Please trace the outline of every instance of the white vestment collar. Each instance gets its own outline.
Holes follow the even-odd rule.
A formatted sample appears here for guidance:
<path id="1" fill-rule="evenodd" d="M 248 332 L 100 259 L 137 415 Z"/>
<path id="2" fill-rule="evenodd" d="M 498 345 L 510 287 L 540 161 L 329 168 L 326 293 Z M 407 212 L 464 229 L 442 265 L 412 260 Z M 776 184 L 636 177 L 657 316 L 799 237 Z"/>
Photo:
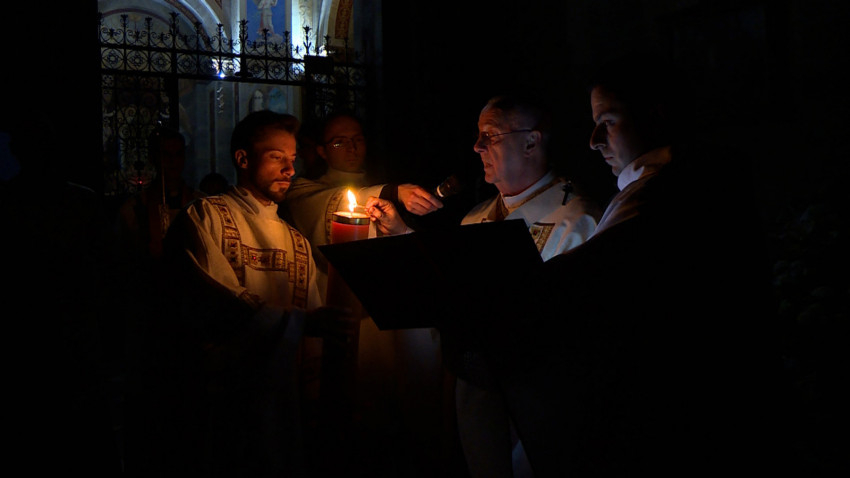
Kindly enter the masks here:
<path id="1" fill-rule="evenodd" d="M 642 155 L 634 160 L 625 167 L 617 178 L 618 187 L 621 191 L 630 184 L 639 179 L 653 175 L 671 160 L 671 148 L 668 146 L 652 150 Z"/>
<path id="2" fill-rule="evenodd" d="M 501 195 L 503 200 L 509 211 L 512 211 L 521 205 L 540 189 L 550 184 L 555 178 L 554 172 L 549 171 L 537 181 L 520 193 L 512 196 Z"/>
<path id="3" fill-rule="evenodd" d="M 270 219 L 271 218 L 277 219 L 278 204 L 274 202 L 267 205 L 261 202 L 251 194 L 251 192 L 244 188 L 239 186 L 232 186 L 229 190 L 224 193 L 234 199 L 246 212 L 254 214 L 262 218 Z"/>

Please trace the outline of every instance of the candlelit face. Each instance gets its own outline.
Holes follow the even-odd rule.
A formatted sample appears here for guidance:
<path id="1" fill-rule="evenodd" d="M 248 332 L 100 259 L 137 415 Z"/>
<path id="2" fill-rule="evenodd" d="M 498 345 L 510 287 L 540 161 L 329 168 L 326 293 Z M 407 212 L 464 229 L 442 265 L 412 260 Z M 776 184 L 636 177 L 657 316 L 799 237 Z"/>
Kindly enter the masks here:
<path id="1" fill-rule="evenodd" d="M 361 125 L 356 119 L 344 115 L 331 120 L 325 128 L 323 136 L 323 143 L 317 147 L 317 152 L 327 163 L 330 168 L 346 172 L 362 172 L 366 155 L 366 140 Z"/>
<path id="2" fill-rule="evenodd" d="M 611 93 L 600 87 L 595 87 L 591 93 L 592 118 L 595 124 L 590 140 L 591 149 L 598 150 L 602 155 L 605 161 L 610 165 L 615 176 L 619 176 L 625 167 L 642 154 L 650 149 L 637 129 L 633 117 L 621 102 Z"/>
<path id="3" fill-rule="evenodd" d="M 238 167 L 245 173 L 240 176 L 239 185 L 248 189 L 259 201 L 280 203 L 284 198 L 285 194 L 291 183 L 291 179 L 295 172 L 294 167 L 296 152 L 296 138 L 291 132 L 272 127 L 267 127 L 263 134 L 259 135 L 259 139 L 253 143 L 250 151 L 238 149 L 235 154 Z"/>
<path id="4" fill-rule="evenodd" d="M 474 151 L 480 155 L 484 167 L 485 181 L 496 186 L 499 191 L 507 195 L 517 194 L 526 188 L 532 181 L 529 177 L 539 178 L 536 165 L 526 160 L 529 142 L 534 142 L 539 136 L 539 132 L 534 131 L 522 124 L 512 124 L 501 109 L 489 107 L 484 108 L 480 114 L 478 123 L 479 135 L 473 147 Z"/>

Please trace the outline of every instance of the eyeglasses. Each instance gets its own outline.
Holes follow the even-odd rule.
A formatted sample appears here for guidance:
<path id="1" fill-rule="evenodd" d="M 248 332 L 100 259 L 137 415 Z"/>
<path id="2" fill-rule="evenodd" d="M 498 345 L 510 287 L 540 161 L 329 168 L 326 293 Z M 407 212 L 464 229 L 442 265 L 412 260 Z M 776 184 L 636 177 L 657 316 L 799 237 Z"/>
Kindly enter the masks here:
<path id="1" fill-rule="evenodd" d="M 335 149 L 344 149 L 355 148 L 360 149 L 364 147 L 366 142 L 364 137 L 358 136 L 359 137 L 350 138 L 344 137 L 334 138 L 326 143 Z"/>
<path id="2" fill-rule="evenodd" d="M 480 132 L 476 137 L 475 142 L 476 144 L 480 143 L 484 146 L 490 146 L 498 143 L 499 142 L 492 139 L 500 136 L 523 132 L 528 132 L 535 131 L 532 129 L 522 129 L 510 131 L 503 133 L 492 134 L 487 132 Z"/>

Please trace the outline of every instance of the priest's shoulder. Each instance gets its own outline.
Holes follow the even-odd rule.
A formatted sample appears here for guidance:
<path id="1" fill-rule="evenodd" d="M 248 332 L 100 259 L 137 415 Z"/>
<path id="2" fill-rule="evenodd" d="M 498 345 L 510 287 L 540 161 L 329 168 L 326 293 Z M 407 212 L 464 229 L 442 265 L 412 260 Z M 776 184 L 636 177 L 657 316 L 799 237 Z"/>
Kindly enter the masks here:
<path id="1" fill-rule="evenodd" d="M 289 186 L 288 192 L 292 192 L 293 190 L 308 189 L 326 189 L 330 187 L 327 183 L 323 182 L 318 179 L 313 179 L 302 177 L 297 177 L 292 180 L 290 187 Z"/>
<path id="2" fill-rule="evenodd" d="M 318 194 L 322 194 L 337 189 L 337 188 L 319 180 L 304 178 L 295 178 L 288 189 L 284 201 L 286 203 L 303 198 L 312 197 Z"/>
<path id="3" fill-rule="evenodd" d="M 476 205 L 466 214 L 465 218 L 469 218 L 484 214 L 493 205 L 494 201 L 498 198 L 498 194 L 484 200 L 480 202 Z"/>

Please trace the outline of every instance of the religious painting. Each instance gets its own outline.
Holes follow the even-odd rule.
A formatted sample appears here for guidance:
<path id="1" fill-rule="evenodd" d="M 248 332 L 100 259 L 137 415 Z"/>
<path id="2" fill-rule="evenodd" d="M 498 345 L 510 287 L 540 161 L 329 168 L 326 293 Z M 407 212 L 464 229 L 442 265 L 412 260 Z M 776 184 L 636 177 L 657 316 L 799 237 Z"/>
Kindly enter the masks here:
<path id="1" fill-rule="evenodd" d="M 249 41 L 266 41 L 279 44 L 283 42 L 283 33 L 288 30 L 286 11 L 286 0 L 250 0 L 246 2 L 247 24 L 247 37 Z"/>

